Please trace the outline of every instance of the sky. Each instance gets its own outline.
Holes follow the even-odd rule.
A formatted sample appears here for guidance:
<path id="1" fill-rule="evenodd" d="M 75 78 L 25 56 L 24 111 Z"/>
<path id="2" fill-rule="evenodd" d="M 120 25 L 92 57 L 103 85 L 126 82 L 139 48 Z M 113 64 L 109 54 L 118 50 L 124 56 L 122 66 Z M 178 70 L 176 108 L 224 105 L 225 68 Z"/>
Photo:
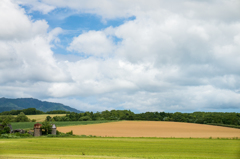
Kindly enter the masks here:
<path id="1" fill-rule="evenodd" d="M 205 111 L 212 112 L 240 112 L 240 0 L 147 0 L 30 0 L 0 0 L 0 97 L 13 98 L 36 98 L 40 100 L 61 103 L 83 111 L 122 110 L 126 109 L 138 113 L 150 111 L 181 112 Z"/>

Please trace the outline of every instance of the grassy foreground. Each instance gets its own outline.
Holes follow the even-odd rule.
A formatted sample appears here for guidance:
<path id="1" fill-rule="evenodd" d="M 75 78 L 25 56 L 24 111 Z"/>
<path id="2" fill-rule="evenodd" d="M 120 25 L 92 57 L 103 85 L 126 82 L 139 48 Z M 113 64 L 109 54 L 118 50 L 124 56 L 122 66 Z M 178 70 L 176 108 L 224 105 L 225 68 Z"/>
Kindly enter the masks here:
<path id="1" fill-rule="evenodd" d="M 101 120 L 97 121 L 57 121 L 51 122 L 49 123 L 53 123 L 58 127 L 67 126 L 82 125 L 94 124 L 103 123 L 111 122 L 115 122 L 117 121 L 107 120 Z M 13 129 L 33 129 L 34 125 L 35 124 L 38 122 L 12 122 L 11 124 Z"/>
<path id="2" fill-rule="evenodd" d="M 164 139 L 158 138 L 52 138 L 40 137 L 38 138 L 12 139 L 0 139 L 0 158 L 6 158 L 10 159 L 21 158 L 54 158 L 58 159 L 75 158 L 141 158 L 184 159 L 229 159 L 240 159 L 240 140 L 222 139 L 178 139 L 168 138 Z"/>

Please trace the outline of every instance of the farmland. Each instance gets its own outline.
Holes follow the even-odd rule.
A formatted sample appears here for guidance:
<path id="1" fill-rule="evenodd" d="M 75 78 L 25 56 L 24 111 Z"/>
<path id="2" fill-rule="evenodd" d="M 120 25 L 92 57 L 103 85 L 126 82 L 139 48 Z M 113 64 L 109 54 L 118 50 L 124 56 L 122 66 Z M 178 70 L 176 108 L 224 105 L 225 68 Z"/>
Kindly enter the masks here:
<path id="1" fill-rule="evenodd" d="M 58 137 L 47 137 L 45 136 L 30 138 L 0 139 L 0 159 L 38 158 L 55 159 L 94 158 L 111 158 L 115 159 L 146 158 L 179 159 L 190 159 L 194 158 L 199 159 L 240 159 L 240 130 L 238 129 L 198 124 L 175 122 L 149 121 L 122 121 L 114 122 L 105 120 L 107 121 L 81 121 L 53 122 L 57 125 L 57 129 L 63 132 L 68 132 L 72 130 L 74 134 L 85 135 L 89 135 L 88 137 L 84 136 Z M 17 123 L 12 123 L 12 127 L 32 128 L 34 123 L 32 122 L 21 122 Z M 94 137 L 96 136 L 103 136 L 101 137 Z"/>
<path id="2" fill-rule="evenodd" d="M 88 135 L 104 136 L 119 137 L 165 137 L 169 138 L 173 137 L 180 138 L 190 138 L 188 137 L 197 138 L 210 138 L 208 137 L 217 138 L 231 138 L 236 137 L 240 138 L 240 129 L 230 128 L 224 127 L 199 124 L 188 123 L 176 122 L 151 121 L 121 121 L 119 122 L 104 123 L 102 124 L 88 125 L 74 126 L 60 127 L 56 128 L 61 132 L 68 132 L 72 130 L 74 134 L 79 135 L 83 135 L 81 134 Z"/>
<path id="3" fill-rule="evenodd" d="M 26 115 L 28 118 L 32 120 L 33 119 L 37 120 L 35 121 L 38 122 L 43 122 L 46 118 L 48 116 L 52 117 L 57 116 L 66 116 L 66 114 L 41 114 L 39 115 Z M 5 117 L 8 115 L 0 115 L 0 117 Z M 13 115 L 13 117 L 17 117 L 17 115 Z"/>
<path id="4" fill-rule="evenodd" d="M 43 114 L 39 115 L 27 115 L 28 118 L 32 120 L 32 119 L 36 119 L 36 122 L 43 122 L 46 118 L 48 116 L 52 117 L 57 116 L 64 116 L 67 114 Z"/>
<path id="5" fill-rule="evenodd" d="M 0 139 L 0 158 L 38 158 L 62 158 L 60 159 L 69 158 L 142 158 L 157 158 L 172 159 L 179 158 L 183 159 L 188 158 L 197 158 L 201 159 L 208 158 L 219 158 L 237 159 L 239 156 L 240 144 L 240 140 L 220 139 L 177 139 L 165 138 L 167 139 L 159 138 L 90 138 L 47 138 L 42 137 L 38 138 L 16 139 Z"/>

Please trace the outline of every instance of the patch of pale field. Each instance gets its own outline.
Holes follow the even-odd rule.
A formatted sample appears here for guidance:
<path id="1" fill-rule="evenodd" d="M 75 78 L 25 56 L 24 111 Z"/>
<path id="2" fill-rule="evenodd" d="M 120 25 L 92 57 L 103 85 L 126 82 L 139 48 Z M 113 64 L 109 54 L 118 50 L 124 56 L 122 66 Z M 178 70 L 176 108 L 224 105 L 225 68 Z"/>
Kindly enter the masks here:
<path id="1" fill-rule="evenodd" d="M 173 137 L 178 138 L 210 138 L 208 137 L 217 138 L 232 138 L 236 137 L 240 138 L 240 129 L 231 128 L 216 126 L 207 125 L 201 124 L 187 123 L 175 122 L 153 121 L 120 121 L 122 122 L 100 123 L 102 124 L 84 125 L 74 126 L 58 127 L 57 130 L 64 133 L 68 132 L 72 130 L 74 135 L 90 135 L 114 137 L 156 137 L 169 138 Z"/>
<path id="2" fill-rule="evenodd" d="M 32 119 L 36 119 L 36 122 L 43 122 L 46 118 L 48 116 L 54 117 L 55 116 L 64 116 L 67 114 L 42 114 L 38 115 L 27 115 L 28 118 L 32 120 Z"/>
<path id="3" fill-rule="evenodd" d="M 135 158 L 123 157 L 107 156 L 99 156 L 83 155 L 46 155 L 42 154 L 36 155 L 37 154 L 32 155 L 26 154 L 19 154 L 15 155 L 9 154 L 7 155 L 0 155 L 0 158 L 3 159 L 141 159 L 139 158 Z"/>

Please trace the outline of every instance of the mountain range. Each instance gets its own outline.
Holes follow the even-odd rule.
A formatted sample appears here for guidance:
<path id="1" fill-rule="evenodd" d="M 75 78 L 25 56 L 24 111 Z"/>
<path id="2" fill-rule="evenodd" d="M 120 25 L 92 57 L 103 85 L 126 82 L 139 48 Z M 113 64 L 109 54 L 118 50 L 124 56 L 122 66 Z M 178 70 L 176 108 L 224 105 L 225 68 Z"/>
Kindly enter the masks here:
<path id="1" fill-rule="evenodd" d="M 31 98 L 24 98 L 10 99 L 6 98 L 2 97 L 4 98 L 0 98 L 0 113 L 4 111 L 17 110 L 19 110 L 29 108 L 35 108 L 38 110 L 45 112 L 55 110 L 61 110 L 73 112 L 79 113 L 84 112 L 79 110 L 78 110 L 62 104 L 60 103 L 56 103 L 44 101 L 41 101 L 37 99 Z"/>

